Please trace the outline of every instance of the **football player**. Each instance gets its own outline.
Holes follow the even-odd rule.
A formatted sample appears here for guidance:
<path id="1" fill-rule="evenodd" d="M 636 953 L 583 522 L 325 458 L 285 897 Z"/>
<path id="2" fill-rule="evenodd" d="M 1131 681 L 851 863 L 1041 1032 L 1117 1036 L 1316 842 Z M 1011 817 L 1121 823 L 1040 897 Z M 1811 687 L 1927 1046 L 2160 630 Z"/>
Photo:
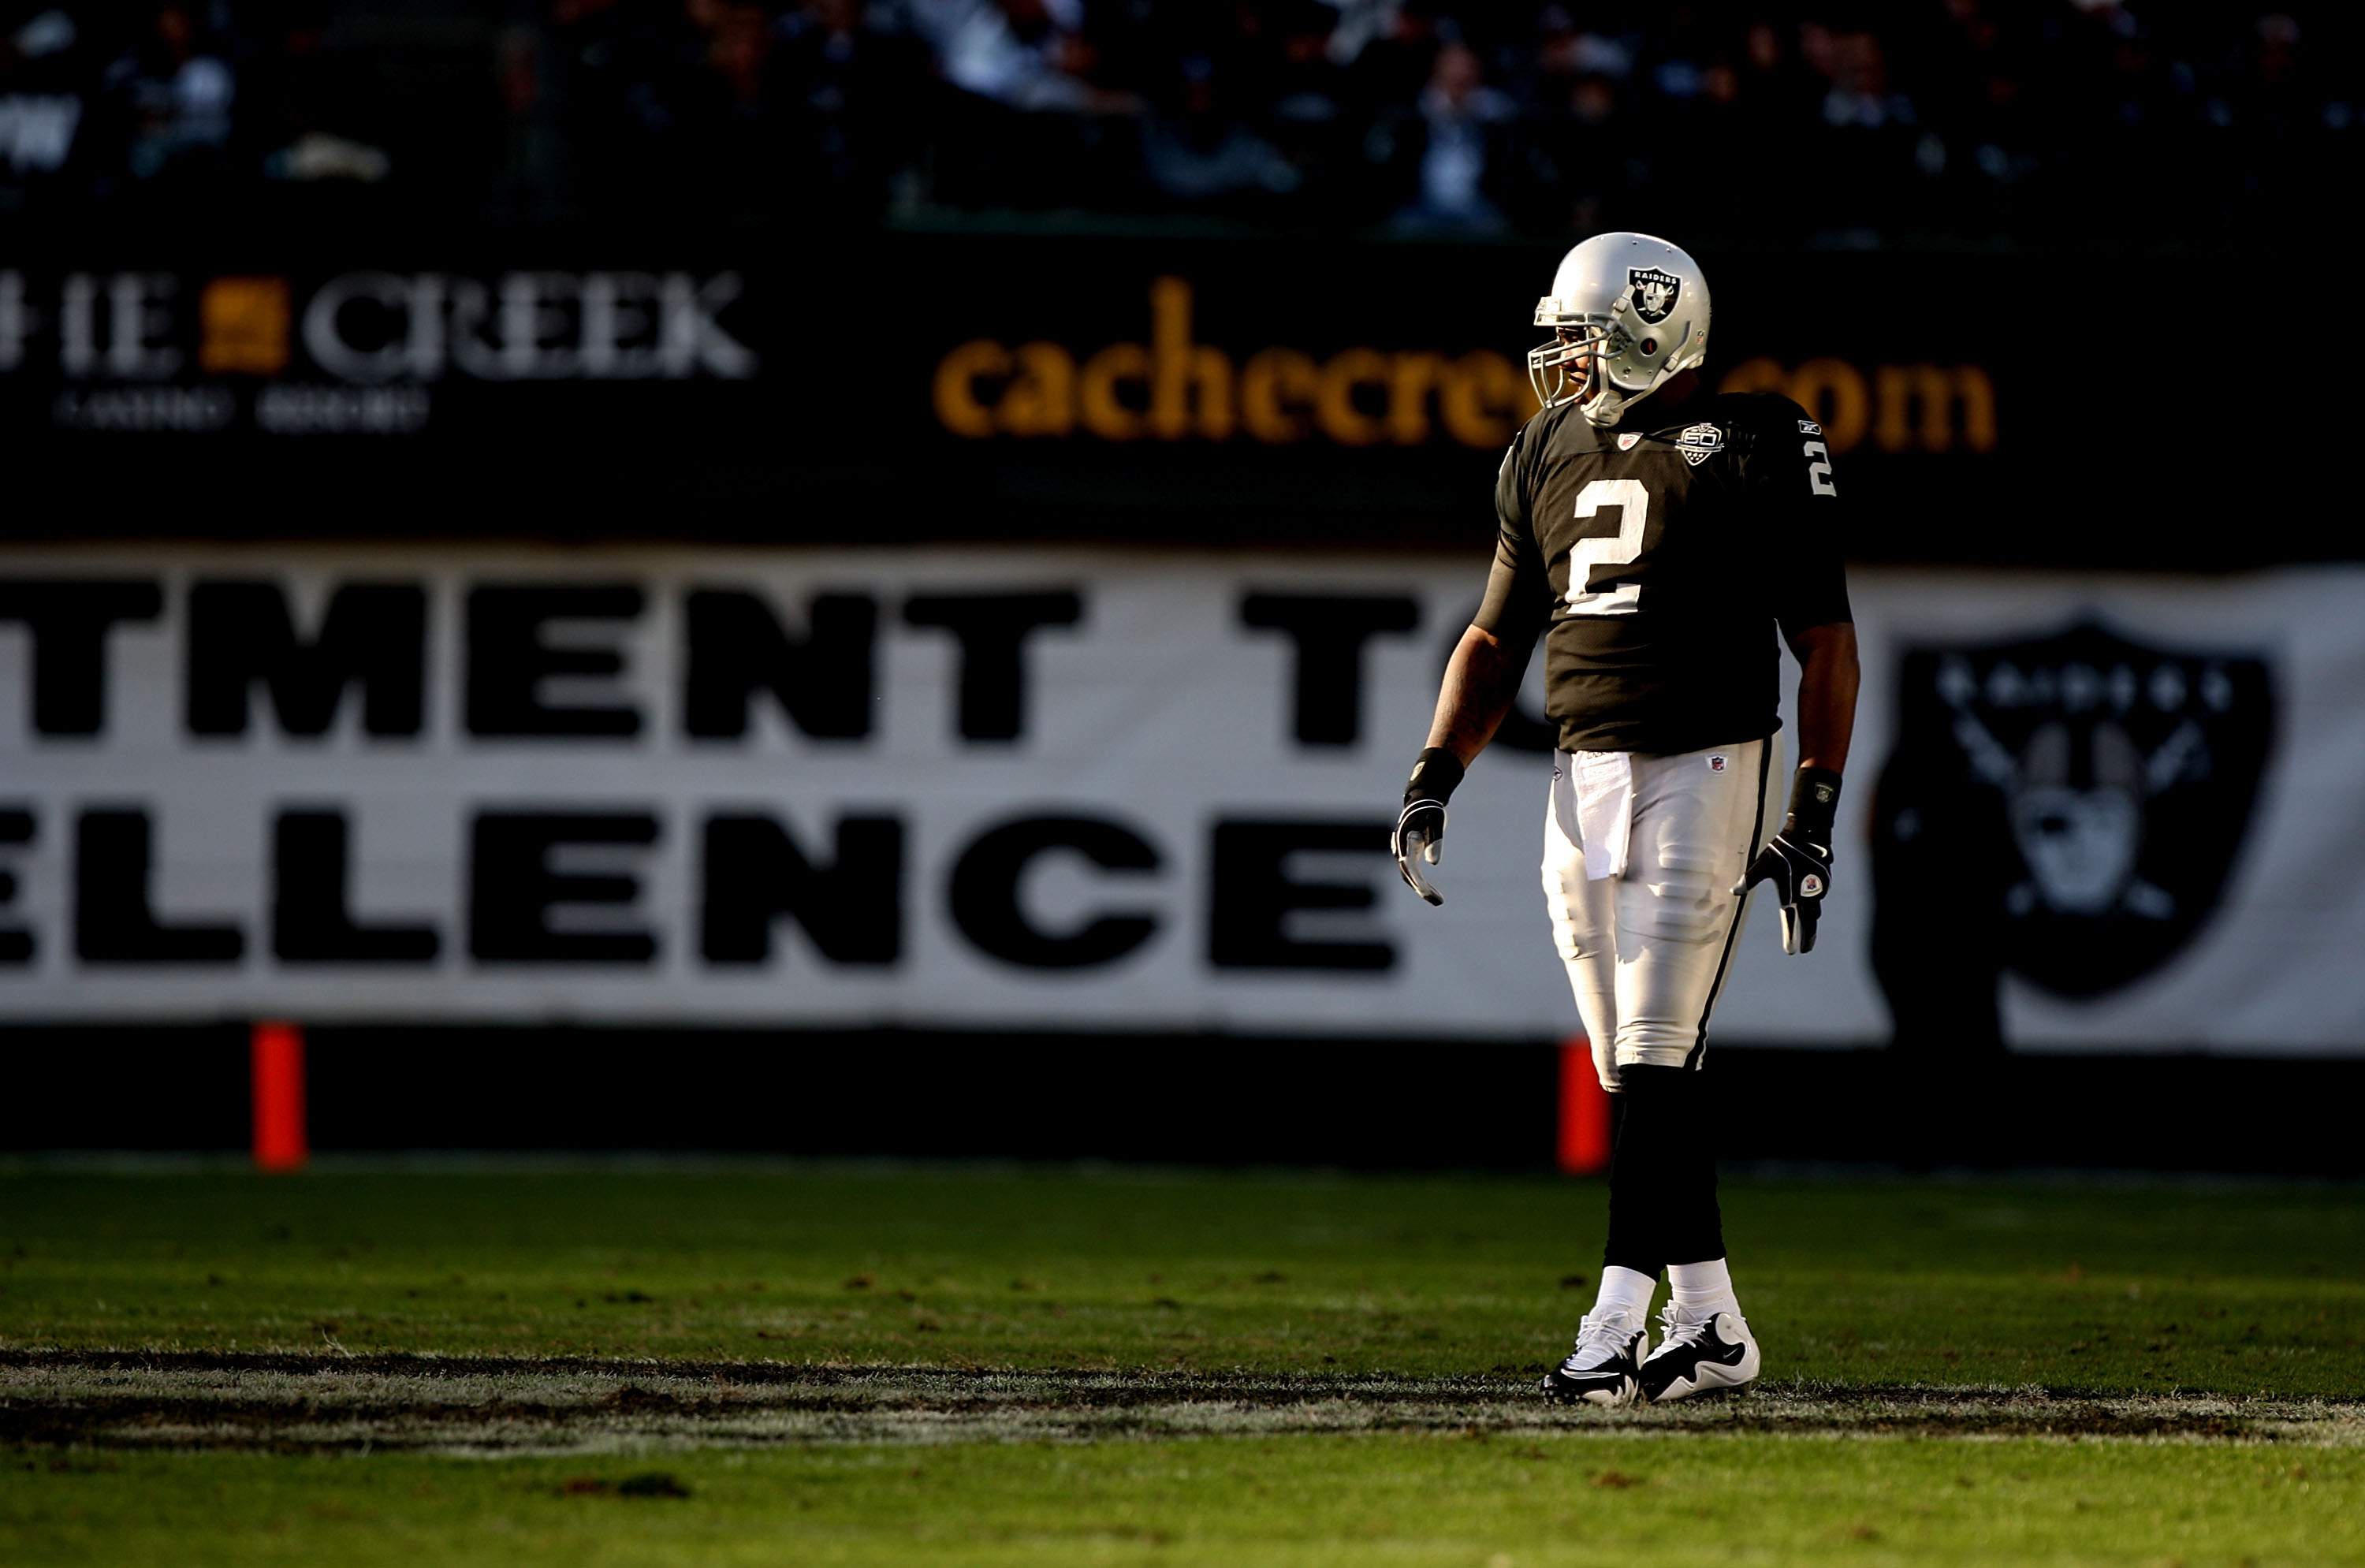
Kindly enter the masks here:
<path id="1" fill-rule="evenodd" d="M 1432 727 L 1407 788 L 1395 844 L 1404 879 L 1431 903 L 1442 902 L 1424 871 L 1439 863 L 1450 796 L 1509 709 L 1540 633 L 1545 644 L 1547 710 L 1559 738 L 1544 828 L 1543 885 L 1553 932 L 1614 1116 L 1608 1234 L 1598 1295 L 1566 1359 L 1542 1380 L 1545 1396 L 1608 1405 L 1674 1400 L 1746 1386 L 1762 1361 L 1727 1269 L 1701 1074 L 1708 1022 L 1754 887 L 1765 883 L 1778 900 L 1785 952 L 1808 953 L 1832 873 L 1833 825 L 1852 728 L 1858 662 L 1836 527 L 1836 488 L 1825 435 L 1809 411 L 1777 394 L 1709 394 L 1698 383 L 1710 325 L 1710 297 L 1698 265 L 1680 248 L 1646 235 L 1615 232 L 1569 251 L 1534 317 L 1553 337 L 1528 356 L 1541 408 L 1513 441 L 1496 486 L 1499 527 L 1489 589 L 1446 670 Z M 1799 660 L 1797 762 L 1780 829 L 1764 836 L 1779 726 L 1777 630 Z M 1656 1347 L 1648 1345 L 1646 1312 L 1664 1267 L 1673 1290 Z"/>

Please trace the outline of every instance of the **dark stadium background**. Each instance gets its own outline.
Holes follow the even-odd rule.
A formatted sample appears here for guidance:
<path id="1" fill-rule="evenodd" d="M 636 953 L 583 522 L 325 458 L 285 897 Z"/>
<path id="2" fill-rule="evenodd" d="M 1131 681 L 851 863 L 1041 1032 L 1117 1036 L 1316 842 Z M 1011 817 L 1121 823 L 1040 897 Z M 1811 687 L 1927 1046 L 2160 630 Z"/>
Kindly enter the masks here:
<path id="1" fill-rule="evenodd" d="M 2348 7 L 1996 0 L 1807 5 L 1101 0 L 574 0 L 56 5 L 0 6 L 0 304 L 1 555 L 13 546 L 229 541 L 1298 545 L 1348 556 L 1487 548 L 1494 448 L 1463 441 L 970 439 L 948 426 L 937 369 L 961 344 L 1149 342 L 1159 279 L 1187 279 L 1192 332 L 1241 363 L 1276 344 L 1327 364 L 1354 347 L 1521 355 L 1525 309 L 1567 244 L 1607 228 L 1663 232 L 1693 248 L 1717 288 L 1716 376 L 1760 361 L 1821 387 L 1826 423 L 1855 418 L 1851 558 L 1865 565 L 2202 574 L 2360 559 L 2348 474 L 2359 323 L 2341 218 L 2359 183 L 2364 41 Z M 311 1139 L 318 1149 L 565 1148 L 1518 1167 L 1552 1159 L 1556 1047 L 1231 1035 L 492 1027 L 392 1022 L 310 1031 Z M 2047 1056 L 1744 1048 L 1720 1054 L 1733 1159 L 2356 1172 L 2364 1039 L 2345 1057 Z M 760 366 L 744 378 L 445 377 L 396 459 L 372 433 L 275 439 L 257 422 L 268 389 L 319 373 L 290 303 L 355 272 L 414 278 L 616 274 L 736 279 L 716 319 Z M 241 1148 L 249 1138 L 244 1021 L 9 1023 L 1 1037 L 0 1146 L 15 1148 Z M 73 278 L 162 311 L 145 344 L 203 394 L 185 429 L 59 367 Z M 2007 422 L 1984 443 L 1970 392 L 1911 377 L 1973 367 Z"/>

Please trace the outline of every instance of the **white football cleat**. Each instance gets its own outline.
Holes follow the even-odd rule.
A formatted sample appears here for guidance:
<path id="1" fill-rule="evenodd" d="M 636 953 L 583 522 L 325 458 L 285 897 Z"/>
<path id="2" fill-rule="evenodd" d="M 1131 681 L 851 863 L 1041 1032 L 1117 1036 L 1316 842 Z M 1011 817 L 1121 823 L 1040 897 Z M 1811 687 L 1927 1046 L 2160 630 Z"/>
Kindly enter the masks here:
<path id="1" fill-rule="evenodd" d="M 1581 1401 L 1615 1409 L 1633 1403 L 1638 1384 L 1638 1358 L 1647 1342 L 1647 1334 L 1635 1319 L 1601 1315 L 1585 1316 L 1572 1351 L 1560 1365 L 1545 1374 L 1541 1390 L 1547 1402 Z"/>
<path id="2" fill-rule="evenodd" d="M 1638 1379 L 1640 1399 L 1653 1404 L 1743 1390 L 1758 1377 L 1761 1365 L 1760 1350 L 1744 1319 L 1736 1311 L 1682 1308 L 1671 1303 L 1662 1311 L 1663 1336 L 1657 1349 L 1641 1362 Z"/>

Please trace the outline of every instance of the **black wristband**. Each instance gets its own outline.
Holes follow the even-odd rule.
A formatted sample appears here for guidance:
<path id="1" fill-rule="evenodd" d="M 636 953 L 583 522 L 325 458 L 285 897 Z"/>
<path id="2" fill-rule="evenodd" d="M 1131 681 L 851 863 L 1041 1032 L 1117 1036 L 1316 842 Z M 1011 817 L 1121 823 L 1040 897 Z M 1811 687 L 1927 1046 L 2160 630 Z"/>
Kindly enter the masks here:
<path id="1" fill-rule="evenodd" d="M 1842 780 L 1840 774 L 1825 768 L 1801 767 L 1795 775 L 1783 834 L 1829 851 Z"/>
<path id="2" fill-rule="evenodd" d="M 1448 801 L 1464 776 L 1464 767 L 1450 750 L 1440 747 L 1428 747 L 1420 753 L 1409 778 L 1405 795 L 1407 803 L 1418 799 L 1434 800 L 1441 803 Z"/>

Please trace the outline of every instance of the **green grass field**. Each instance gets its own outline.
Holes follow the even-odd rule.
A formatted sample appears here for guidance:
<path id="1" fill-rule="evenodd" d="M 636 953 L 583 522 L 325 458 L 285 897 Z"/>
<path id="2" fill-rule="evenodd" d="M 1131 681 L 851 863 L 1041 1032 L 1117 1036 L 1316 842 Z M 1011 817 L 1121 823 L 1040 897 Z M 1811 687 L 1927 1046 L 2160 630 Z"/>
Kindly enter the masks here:
<path id="1" fill-rule="evenodd" d="M 1521 1394 L 1589 1304 L 1604 1216 L 1597 1185 L 1551 1181 L 932 1168 L 354 1170 L 274 1179 L 225 1170 L 112 1174 L 25 1166 L 0 1172 L 0 1562 L 1440 1562 L 1900 1561 L 2365 1562 L 2365 1193 L 2355 1189 L 1730 1181 L 1724 1197 L 1737 1284 L 1766 1353 L 1766 1384 L 1713 1415 L 1551 1416 Z M 402 1389 L 464 1385 L 401 1381 L 414 1353 L 465 1359 L 532 1438 L 491 1444 L 404 1437 Z M 991 1427 L 874 1380 L 873 1368 L 941 1369 L 941 1388 L 994 1387 L 991 1369 L 1052 1369 L 1049 1427 Z M 1157 1406 L 1077 1441 L 1070 1415 L 1113 1387 Z M 841 1411 L 884 1398 L 918 1427 L 829 1428 Z M 710 1424 L 742 1397 L 778 1428 Z M 370 1375 L 352 1427 L 325 1425 Z"/>

